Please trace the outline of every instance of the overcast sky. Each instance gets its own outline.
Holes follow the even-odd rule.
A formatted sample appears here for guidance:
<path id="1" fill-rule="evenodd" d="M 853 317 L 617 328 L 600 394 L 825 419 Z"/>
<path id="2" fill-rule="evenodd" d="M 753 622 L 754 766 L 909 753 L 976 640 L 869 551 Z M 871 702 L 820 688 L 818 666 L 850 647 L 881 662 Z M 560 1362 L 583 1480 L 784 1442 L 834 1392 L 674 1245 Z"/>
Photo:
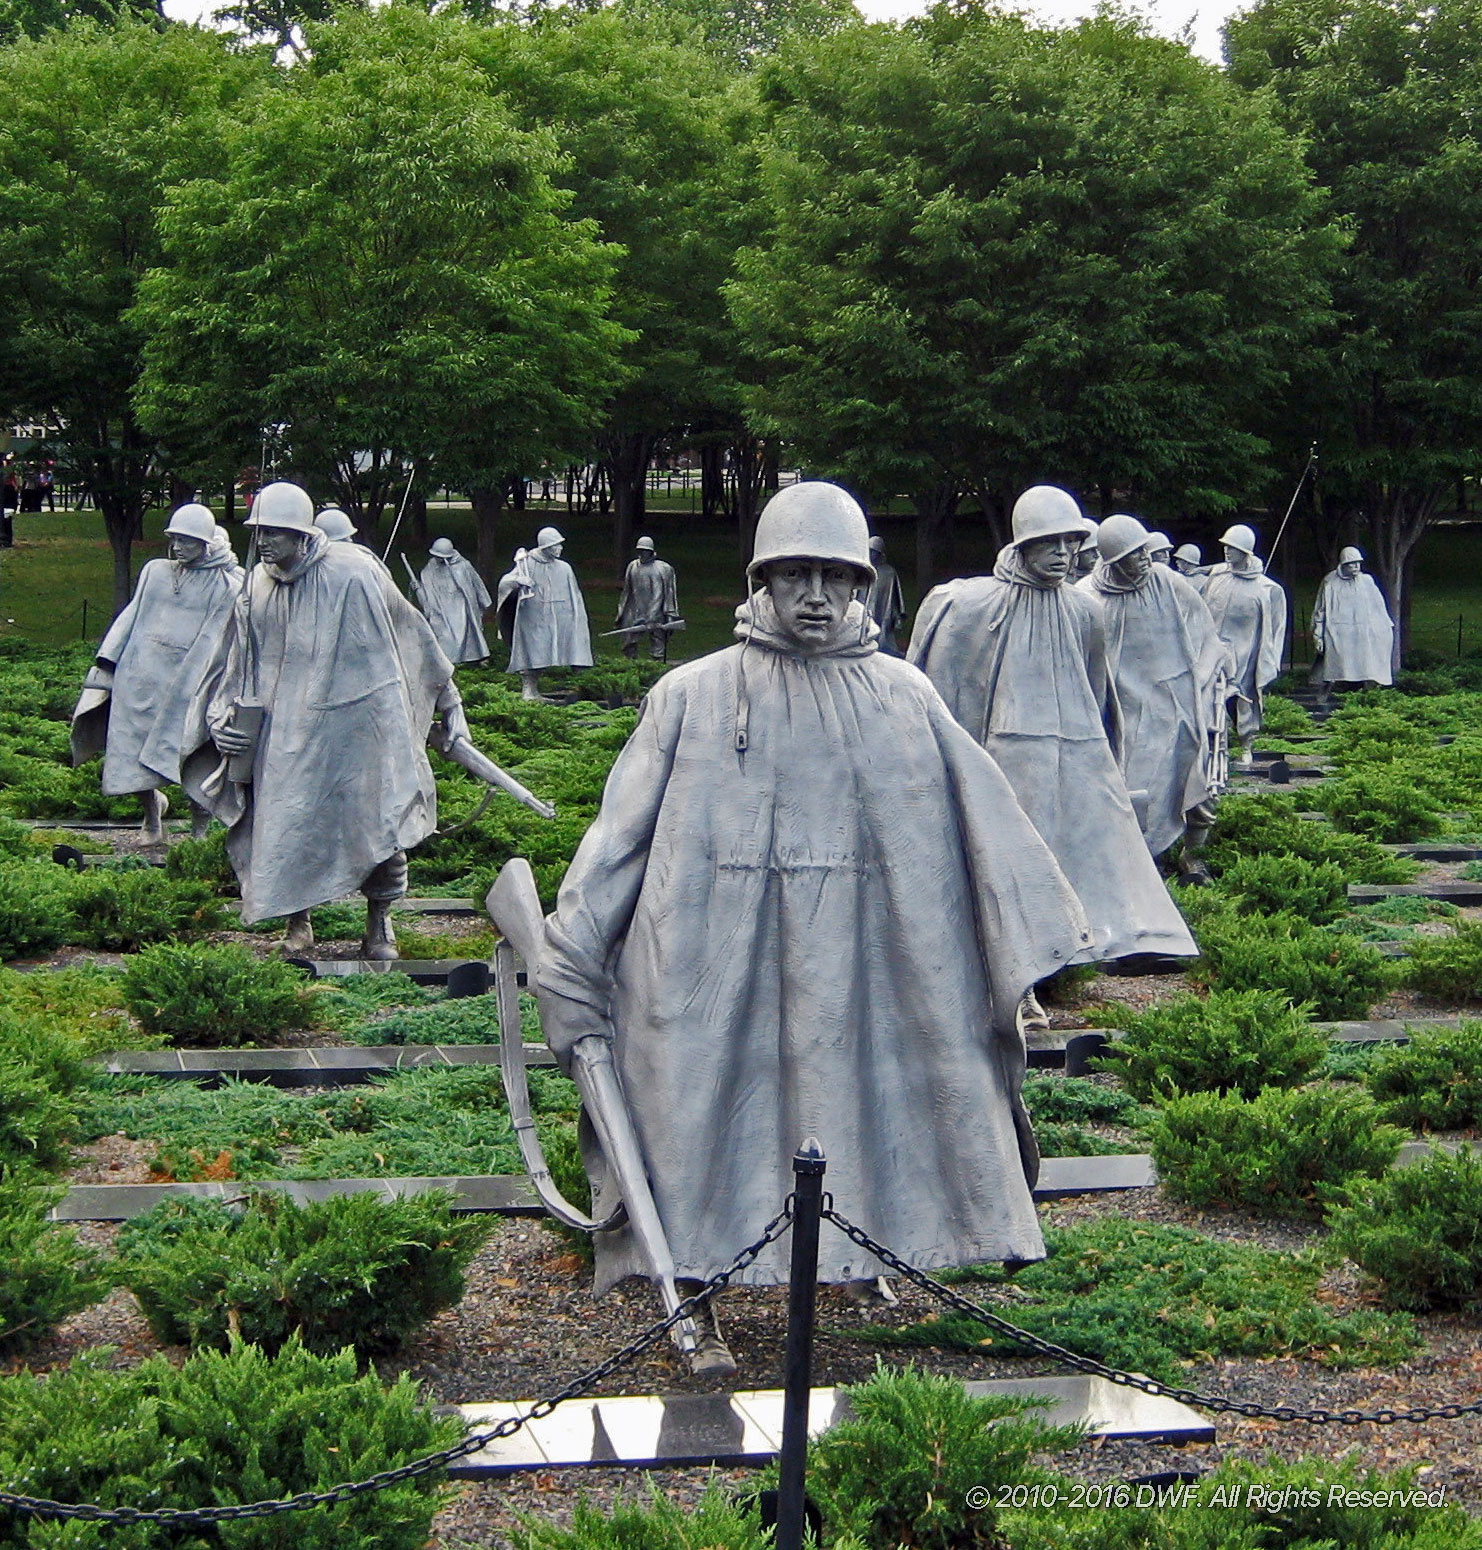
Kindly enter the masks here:
<path id="1" fill-rule="evenodd" d="M 1220 62 L 1220 28 L 1228 16 L 1242 7 L 1242 0 L 1138 0 L 1137 8 L 1147 15 L 1155 31 L 1170 37 L 1178 36 L 1192 22 L 1192 39 L 1196 52 L 1213 62 Z M 1095 11 L 1094 0 L 1025 0 L 1022 6 L 1052 24 L 1067 24 Z M 928 0 L 855 0 L 862 12 L 871 20 L 899 19 L 926 11 Z M 167 14 L 182 21 L 203 18 L 219 7 L 223 0 L 164 0 Z"/>

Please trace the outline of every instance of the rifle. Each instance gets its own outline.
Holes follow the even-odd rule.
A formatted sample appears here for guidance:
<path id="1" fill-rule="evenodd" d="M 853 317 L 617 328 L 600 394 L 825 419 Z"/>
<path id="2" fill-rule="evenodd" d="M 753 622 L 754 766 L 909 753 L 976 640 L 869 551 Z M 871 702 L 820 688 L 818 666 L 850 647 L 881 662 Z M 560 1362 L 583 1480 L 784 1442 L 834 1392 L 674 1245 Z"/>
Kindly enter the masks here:
<path id="1" fill-rule="evenodd" d="M 438 744 L 444 755 L 487 784 L 492 789 L 502 790 L 544 818 L 553 819 L 557 813 L 555 807 L 536 796 L 509 774 L 480 751 L 465 737 L 461 735 L 445 745 Z M 487 795 L 484 803 L 473 816 L 456 827 L 461 828 L 481 814 L 489 799 Z M 457 831 L 440 831 L 443 835 Z"/>
<path id="2" fill-rule="evenodd" d="M 587 1232 L 606 1231 L 625 1218 L 658 1284 L 667 1313 L 673 1314 L 680 1305 L 673 1260 L 649 1185 L 645 1163 L 612 1056 L 610 1042 L 594 1037 L 579 1040 L 571 1052 L 569 1073 L 581 1093 L 583 1108 L 617 1183 L 622 1202 L 620 1211 L 598 1222 L 567 1203 L 553 1184 L 530 1113 L 517 994 L 508 954 L 511 946 L 526 965 L 529 989 L 540 999 L 537 972 L 544 945 L 544 920 L 533 875 L 527 860 L 518 856 L 505 864 L 486 899 L 486 909 L 505 940 L 503 961 L 496 956 L 502 1075 L 523 1159 L 543 1203 L 558 1219 Z M 694 1321 L 686 1317 L 675 1326 L 675 1339 L 686 1356 L 696 1348 Z"/>
<path id="3" fill-rule="evenodd" d="M 404 552 L 400 552 L 400 557 L 409 577 L 409 582 L 414 596 L 420 603 L 422 595 L 422 591 L 419 578 L 411 566 Z"/>
<path id="4" fill-rule="evenodd" d="M 672 632 L 684 630 L 688 625 L 684 619 L 659 621 L 619 628 L 600 633 L 599 638 L 634 636 L 645 634 L 653 631 Z"/>

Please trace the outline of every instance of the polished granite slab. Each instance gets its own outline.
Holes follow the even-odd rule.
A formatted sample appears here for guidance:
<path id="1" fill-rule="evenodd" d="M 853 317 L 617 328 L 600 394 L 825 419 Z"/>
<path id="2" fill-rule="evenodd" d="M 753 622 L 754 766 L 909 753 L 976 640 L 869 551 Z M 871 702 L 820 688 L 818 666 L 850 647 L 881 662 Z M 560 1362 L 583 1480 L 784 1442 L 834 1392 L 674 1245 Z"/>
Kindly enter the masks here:
<path id="1" fill-rule="evenodd" d="M 1372 903 L 1395 898 L 1418 898 L 1445 901 L 1460 907 L 1475 907 L 1482 904 L 1482 881 L 1466 881 L 1446 879 L 1426 882 L 1378 885 L 1348 884 L 1347 897 L 1350 904 Z"/>
<path id="2" fill-rule="evenodd" d="M 193 1049 L 122 1052 L 105 1057 L 99 1064 L 109 1074 L 149 1075 L 214 1083 L 227 1079 L 257 1081 L 284 1088 L 354 1085 L 390 1071 L 421 1068 L 499 1065 L 500 1047 L 492 1043 L 442 1046 L 414 1045 L 323 1047 L 282 1050 Z M 523 1058 L 527 1067 L 553 1067 L 556 1059 L 546 1045 L 526 1045 Z"/>
<path id="3" fill-rule="evenodd" d="M 449 1469 L 454 1478 L 479 1478 L 530 1469 L 620 1464 L 631 1467 L 708 1464 L 734 1466 L 762 1464 L 774 1457 L 780 1446 L 783 1405 L 782 1390 L 673 1396 L 630 1396 L 567 1401 L 546 1417 L 531 1421 L 508 1438 L 497 1440 Z M 1051 1401 L 1042 1418 L 1053 1424 L 1083 1423 L 1093 1438 L 1182 1444 L 1213 1442 L 1214 1426 L 1188 1406 L 1087 1375 L 968 1382 L 966 1391 L 977 1397 L 993 1395 L 1039 1396 Z M 852 1413 L 842 1389 L 820 1387 L 810 1392 L 809 1433 L 816 1436 Z M 455 1408 L 474 1433 L 527 1410 L 529 1401 L 470 1404 Z"/>

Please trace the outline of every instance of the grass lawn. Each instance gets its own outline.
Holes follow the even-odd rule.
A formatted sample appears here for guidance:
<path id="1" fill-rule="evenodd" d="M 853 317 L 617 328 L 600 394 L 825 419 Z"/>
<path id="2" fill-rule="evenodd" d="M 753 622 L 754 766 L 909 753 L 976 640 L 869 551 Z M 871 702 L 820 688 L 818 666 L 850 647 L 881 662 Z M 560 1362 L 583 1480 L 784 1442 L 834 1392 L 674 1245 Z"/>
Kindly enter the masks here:
<path id="1" fill-rule="evenodd" d="M 91 512 L 17 516 L 15 549 L 0 552 L 0 632 L 51 645 L 82 638 L 100 639 L 111 613 L 111 555 L 99 514 Z M 673 656 L 685 659 L 730 642 L 734 607 L 744 596 L 744 573 L 734 528 L 727 522 L 704 520 L 690 511 L 692 496 L 676 492 L 653 499 L 642 527 L 678 570 L 681 608 L 690 628 L 675 638 Z M 1482 524 L 1433 528 L 1421 546 L 1411 644 L 1454 657 L 1460 618 L 1464 652 L 1482 651 Z M 501 521 L 502 549 L 532 543 L 538 527 L 553 521 L 567 537 L 566 558 L 574 565 L 586 595 L 598 655 L 618 655 L 620 642 L 595 636 L 613 625 L 619 587 L 610 553 L 609 523 L 602 518 L 568 515 L 559 501 L 549 508 L 537 502 L 524 513 L 506 512 Z M 886 539 L 888 556 L 901 572 L 909 609 L 916 605 L 914 517 L 887 515 L 874 520 Z M 966 514 L 958 522 L 955 568 L 964 575 L 990 571 L 995 554 L 985 526 Z M 448 536 L 466 554 L 475 550 L 473 520 L 466 503 L 430 504 L 429 534 Z M 1304 632 L 1320 577 L 1300 578 L 1294 605 L 1295 659 L 1306 661 L 1311 652 Z M 135 547 L 135 570 L 163 552 L 164 512 L 150 511 L 145 522 L 145 541 Z M 397 544 L 419 569 L 427 557 L 422 545 Z M 246 546 L 246 530 L 238 527 L 233 538 L 240 557 Z M 405 575 L 393 554 L 391 563 L 400 581 Z M 83 602 L 87 602 L 87 628 L 83 629 Z"/>

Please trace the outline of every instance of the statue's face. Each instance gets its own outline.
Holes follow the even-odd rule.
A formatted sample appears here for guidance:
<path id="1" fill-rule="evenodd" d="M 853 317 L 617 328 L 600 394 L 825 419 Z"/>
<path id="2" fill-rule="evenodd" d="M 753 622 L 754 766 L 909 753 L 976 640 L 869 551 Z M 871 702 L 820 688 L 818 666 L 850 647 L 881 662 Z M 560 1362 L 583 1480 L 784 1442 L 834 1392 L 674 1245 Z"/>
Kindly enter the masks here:
<path id="1" fill-rule="evenodd" d="M 307 541 L 307 536 L 297 530 L 262 526 L 257 529 L 257 546 L 260 559 L 267 564 L 283 568 L 292 564 L 298 557 Z"/>
<path id="2" fill-rule="evenodd" d="M 1232 570 L 1243 570 L 1248 568 L 1252 557 L 1245 551 L 1226 544 L 1223 548 L 1225 559 Z"/>
<path id="3" fill-rule="evenodd" d="M 1357 576 L 1361 570 L 1361 562 L 1355 561 L 1345 561 L 1339 565 L 1339 572 L 1342 577 L 1349 579 Z"/>
<path id="4" fill-rule="evenodd" d="M 1113 563 L 1110 568 L 1115 576 L 1124 583 L 1135 584 L 1141 582 L 1148 574 L 1151 568 L 1152 561 L 1146 549 L 1137 548 Z"/>
<path id="5" fill-rule="evenodd" d="M 564 542 L 554 544 L 541 551 L 542 555 L 546 558 L 551 560 L 560 559 L 564 551 Z"/>
<path id="6" fill-rule="evenodd" d="M 169 538 L 168 549 L 169 558 L 184 565 L 191 565 L 197 563 L 204 557 L 207 546 L 205 541 L 187 536 L 171 534 Z"/>
<path id="7" fill-rule="evenodd" d="M 647 549 L 641 549 L 636 551 L 638 559 L 644 564 L 652 564 L 656 558 L 655 551 Z"/>
<path id="8" fill-rule="evenodd" d="M 1194 574 L 1198 568 L 1194 562 L 1184 559 L 1180 559 L 1176 558 L 1173 562 L 1174 566 L 1181 575 L 1188 576 Z"/>
<path id="9" fill-rule="evenodd" d="M 782 630 L 791 642 L 804 651 L 820 649 L 830 644 L 843 619 L 860 580 L 853 567 L 819 560 L 797 559 L 775 562 L 765 568 L 764 577 Z"/>
<path id="10" fill-rule="evenodd" d="M 1172 558 L 1172 549 L 1167 547 L 1148 552 L 1148 556 L 1151 563 L 1160 564 L 1167 566 L 1171 564 Z"/>
<path id="11" fill-rule="evenodd" d="M 1070 573 L 1084 535 L 1078 534 L 1060 534 L 1028 541 L 1018 546 L 1021 558 L 1026 569 L 1035 580 L 1048 585 L 1057 585 L 1063 582 Z"/>

